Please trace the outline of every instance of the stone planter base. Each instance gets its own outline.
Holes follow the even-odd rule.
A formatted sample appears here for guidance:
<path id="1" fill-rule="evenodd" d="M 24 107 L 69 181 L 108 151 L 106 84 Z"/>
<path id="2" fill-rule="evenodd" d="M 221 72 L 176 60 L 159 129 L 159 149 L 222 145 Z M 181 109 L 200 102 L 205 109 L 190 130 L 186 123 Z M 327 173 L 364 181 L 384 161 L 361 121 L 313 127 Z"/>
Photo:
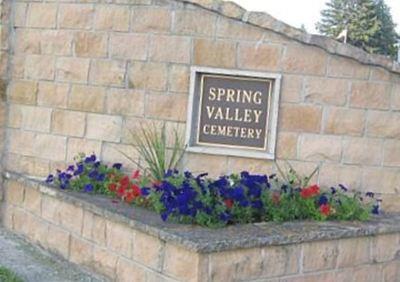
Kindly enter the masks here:
<path id="1" fill-rule="evenodd" d="M 74 263 L 118 281 L 299 281 L 378 281 L 391 282 L 400 281 L 400 215 L 381 216 L 366 223 L 324 223 L 302 222 L 277 225 L 268 223 L 235 226 L 223 229 L 213 230 L 198 227 L 163 223 L 158 216 L 146 210 L 130 207 L 121 203 L 115 203 L 111 199 L 57 190 L 41 183 L 8 173 L 4 182 L 5 198 L 3 205 L 3 223 L 6 228 L 51 251 Z"/>

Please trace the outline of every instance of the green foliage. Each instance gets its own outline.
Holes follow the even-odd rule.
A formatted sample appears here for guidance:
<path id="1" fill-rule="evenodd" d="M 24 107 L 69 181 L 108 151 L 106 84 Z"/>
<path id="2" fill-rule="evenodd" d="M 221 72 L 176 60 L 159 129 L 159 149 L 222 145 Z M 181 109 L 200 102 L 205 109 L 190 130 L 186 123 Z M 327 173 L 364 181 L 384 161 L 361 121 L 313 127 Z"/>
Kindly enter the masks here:
<path id="1" fill-rule="evenodd" d="M 332 214 L 330 218 L 337 220 L 354 220 L 354 219 L 363 221 L 368 220 L 370 216 L 370 212 L 372 209 L 372 203 L 361 205 L 361 197 L 360 193 L 355 193 L 352 198 L 348 196 L 339 191 L 331 200 L 330 203 L 335 213 Z"/>
<path id="2" fill-rule="evenodd" d="M 297 187 L 304 187 L 308 186 L 311 180 L 314 176 L 314 175 L 319 173 L 320 165 L 319 165 L 307 176 L 303 176 L 295 170 L 293 166 L 288 162 L 286 161 L 285 163 L 285 167 L 281 167 L 276 161 L 275 165 L 279 173 L 283 179 L 286 183 L 288 185 L 292 188 Z M 276 177 L 275 182 L 277 182 L 277 178 Z"/>
<path id="3" fill-rule="evenodd" d="M 14 273 L 8 269 L 0 266 L 0 282 L 23 282 L 23 280 Z"/>
<path id="4" fill-rule="evenodd" d="M 53 183 L 62 189 L 71 189 L 75 191 L 93 192 L 100 194 L 109 194 L 110 192 L 108 188 L 109 183 L 111 183 L 115 177 L 119 177 L 123 174 L 120 170 L 122 166 L 121 164 L 115 164 L 111 167 L 109 167 L 97 159 L 97 157 L 93 154 L 89 156 L 86 156 L 82 153 L 74 158 L 76 164 L 68 166 L 65 171 L 57 170 L 56 176 L 50 174 L 46 180 L 48 184 Z"/>
<path id="5" fill-rule="evenodd" d="M 177 128 L 171 129 L 172 136 L 168 136 L 165 122 L 160 128 L 154 124 L 150 127 L 141 127 L 141 129 L 137 131 L 130 131 L 134 141 L 134 145 L 137 149 L 141 158 L 145 161 L 146 166 L 144 166 L 133 158 L 124 154 L 125 156 L 143 170 L 148 170 L 154 180 L 162 180 L 166 171 L 177 169 L 178 166 L 184 154 L 184 142 Z M 169 147 L 168 140 L 171 143 Z M 168 137 L 172 139 L 171 141 Z"/>
<path id="6" fill-rule="evenodd" d="M 268 176 L 255 174 L 244 171 L 239 174 L 224 175 L 216 179 L 210 178 L 205 174 L 194 176 L 189 170 L 182 173 L 174 169 L 169 169 L 159 175 L 160 181 L 136 170 L 130 176 L 126 175 L 121 171 L 122 165 L 118 163 L 114 164 L 111 168 L 101 163 L 94 154 L 88 157 L 80 154 L 75 165 L 70 166 L 64 171 L 57 171 L 56 177 L 50 174 L 46 181 L 48 184 L 54 183 L 62 189 L 71 189 L 84 192 L 93 192 L 108 195 L 120 199 L 126 203 L 144 207 L 152 210 L 159 214 L 164 221 L 168 220 L 174 222 L 188 224 L 196 224 L 212 228 L 216 228 L 234 224 L 243 224 L 266 221 L 283 222 L 287 221 L 308 220 L 322 221 L 327 220 L 368 220 L 371 213 L 379 214 L 380 200 L 374 200 L 374 193 L 368 192 L 364 197 L 359 193 L 352 193 L 344 186 L 332 187 L 328 190 L 321 190 L 317 184 L 309 185 L 319 171 L 319 167 L 315 168 L 308 176 L 303 176 L 288 163 L 283 167 L 277 165 L 281 178 L 274 174 Z"/>
<path id="7" fill-rule="evenodd" d="M 398 47 L 396 47 L 396 44 L 400 38 L 399 34 L 397 34 L 395 29 L 397 25 L 393 21 L 391 14 L 390 9 L 383 0 L 377 0 L 377 16 L 381 23 L 381 27 L 376 34 L 370 44 L 376 48 L 376 53 L 390 56 L 394 58 L 398 52 Z"/>
<path id="8" fill-rule="evenodd" d="M 385 4 L 384 0 L 332 0 L 327 3 L 327 8 L 321 12 L 321 20 L 317 25 L 317 29 L 324 35 L 336 38 L 343 30 L 347 29 L 348 33 L 348 43 L 363 49 L 368 52 L 385 55 L 394 58 L 397 56 L 397 49 L 396 45 L 399 36 L 395 30 L 396 26 L 393 21 L 389 7 Z"/>
<path id="9" fill-rule="evenodd" d="M 111 180 L 109 176 L 112 175 L 122 175 L 122 173 L 117 169 L 113 167 L 108 167 L 107 165 L 100 162 L 92 161 L 94 162 L 85 162 L 86 156 L 82 153 L 73 159 L 76 161 L 78 168 L 81 164 L 83 167 L 83 172 L 78 175 L 80 177 L 73 178 L 70 182 L 70 187 L 75 191 L 80 191 L 93 192 L 99 194 L 110 194 L 108 187 Z M 88 191 L 87 187 L 94 187 Z"/>

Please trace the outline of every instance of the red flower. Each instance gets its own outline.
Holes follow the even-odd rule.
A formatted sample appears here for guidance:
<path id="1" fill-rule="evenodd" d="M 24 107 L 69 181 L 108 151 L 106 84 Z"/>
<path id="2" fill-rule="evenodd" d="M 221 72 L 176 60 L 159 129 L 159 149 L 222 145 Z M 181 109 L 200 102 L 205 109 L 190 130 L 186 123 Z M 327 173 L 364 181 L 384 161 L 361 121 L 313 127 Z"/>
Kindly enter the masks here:
<path id="1" fill-rule="evenodd" d="M 134 170 L 136 171 L 133 171 L 132 175 L 132 179 L 138 179 L 140 176 L 140 171 L 138 170 Z"/>
<path id="2" fill-rule="evenodd" d="M 133 192 L 134 191 L 129 191 L 125 196 L 125 201 L 128 203 L 132 203 L 135 198 L 136 198 Z"/>
<path id="3" fill-rule="evenodd" d="M 227 208 L 231 209 L 232 208 L 234 203 L 232 199 L 228 199 L 224 200 L 224 202 Z"/>
<path id="4" fill-rule="evenodd" d="M 331 210 L 330 209 L 330 205 L 328 204 L 324 204 L 320 206 L 320 211 L 323 215 L 327 216 L 329 215 Z"/>
<path id="5" fill-rule="evenodd" d="M 120 181 L 121 188 L 122 187 L 127 188 L 130 182 L 130 180 L 128 176 L 124 176 Z"/>
<path id="6" fill-rule="evenodd" d="M 126 193 L 126 188 L 121 186 L 121 187 L 117 189 L 117 196 L 122 198 Z"/>
<path id="7" fill-rule="evenodd" d="M 113 192 L 115 192 L 117 189 L 117 185 L 115 183 L 111 183 L 108 185 L 108 189 Z"/>
<path id="8" fill-rule="evenodd" d="M 301 197 L 304 198 L 309 198 L 318 195 L 320 193 L 320 189 L 318 185 L 312 185 L 312 186 L 305 188 L 302 189 L 300 193 Z"/>
<path id="9" fill-rule="evenodd" d="M 132 185 L 132 191 L 135 197 L 135 198 L 139 196 L 141 196 L 141 188 L 140 190 L 139 186 L 135 185 Z"/>

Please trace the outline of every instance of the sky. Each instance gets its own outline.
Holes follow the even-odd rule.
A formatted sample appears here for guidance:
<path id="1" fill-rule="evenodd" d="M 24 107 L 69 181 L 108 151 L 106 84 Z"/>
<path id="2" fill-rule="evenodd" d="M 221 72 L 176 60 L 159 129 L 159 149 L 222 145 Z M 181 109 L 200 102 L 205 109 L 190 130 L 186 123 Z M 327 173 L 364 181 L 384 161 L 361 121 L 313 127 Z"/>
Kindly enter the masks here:
<path id="1" fill-rule="evenodd" d="M 319 21 L 320 17 L 320 11 L 325 8 L 325 4 L 328 0 L 232 0 L 248 10 L 255 11 L 263 11 L 268 13 L 278 19 L 296 27 L 300 28 L 303 23 L 309 33 L 318 33 L 315 28 L 315 23 Z M 391 8 L 391 11 L 394 21 L 398 24 L 397 29 L 400 33 L 400 0 L 385 0 L 386 4 Z"/>

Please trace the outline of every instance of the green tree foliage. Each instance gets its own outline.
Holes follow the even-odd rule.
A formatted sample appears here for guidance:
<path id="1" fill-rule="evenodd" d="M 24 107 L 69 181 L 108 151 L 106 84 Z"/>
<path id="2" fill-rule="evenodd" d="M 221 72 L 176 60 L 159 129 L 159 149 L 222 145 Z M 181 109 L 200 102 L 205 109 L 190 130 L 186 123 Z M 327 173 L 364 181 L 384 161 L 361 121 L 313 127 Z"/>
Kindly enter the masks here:
<path id="1" fill-rule="evenodd" d="M 327 4 L 327 8 L 321 12 L 321 21 L 317 24 L 317 28 L 321 34 L 335 38 L 346 28 L 348 37 L 347 40 L 348 43 L 363 49 L 368 52 L 389 56 L 395 58 L 397 54 L 397 49 L 396 44 L 399 37 L 395 30 L 396 26 L 392 18 L 389 7 L 385 4 L 384 0 L 331 0 Z"/>

